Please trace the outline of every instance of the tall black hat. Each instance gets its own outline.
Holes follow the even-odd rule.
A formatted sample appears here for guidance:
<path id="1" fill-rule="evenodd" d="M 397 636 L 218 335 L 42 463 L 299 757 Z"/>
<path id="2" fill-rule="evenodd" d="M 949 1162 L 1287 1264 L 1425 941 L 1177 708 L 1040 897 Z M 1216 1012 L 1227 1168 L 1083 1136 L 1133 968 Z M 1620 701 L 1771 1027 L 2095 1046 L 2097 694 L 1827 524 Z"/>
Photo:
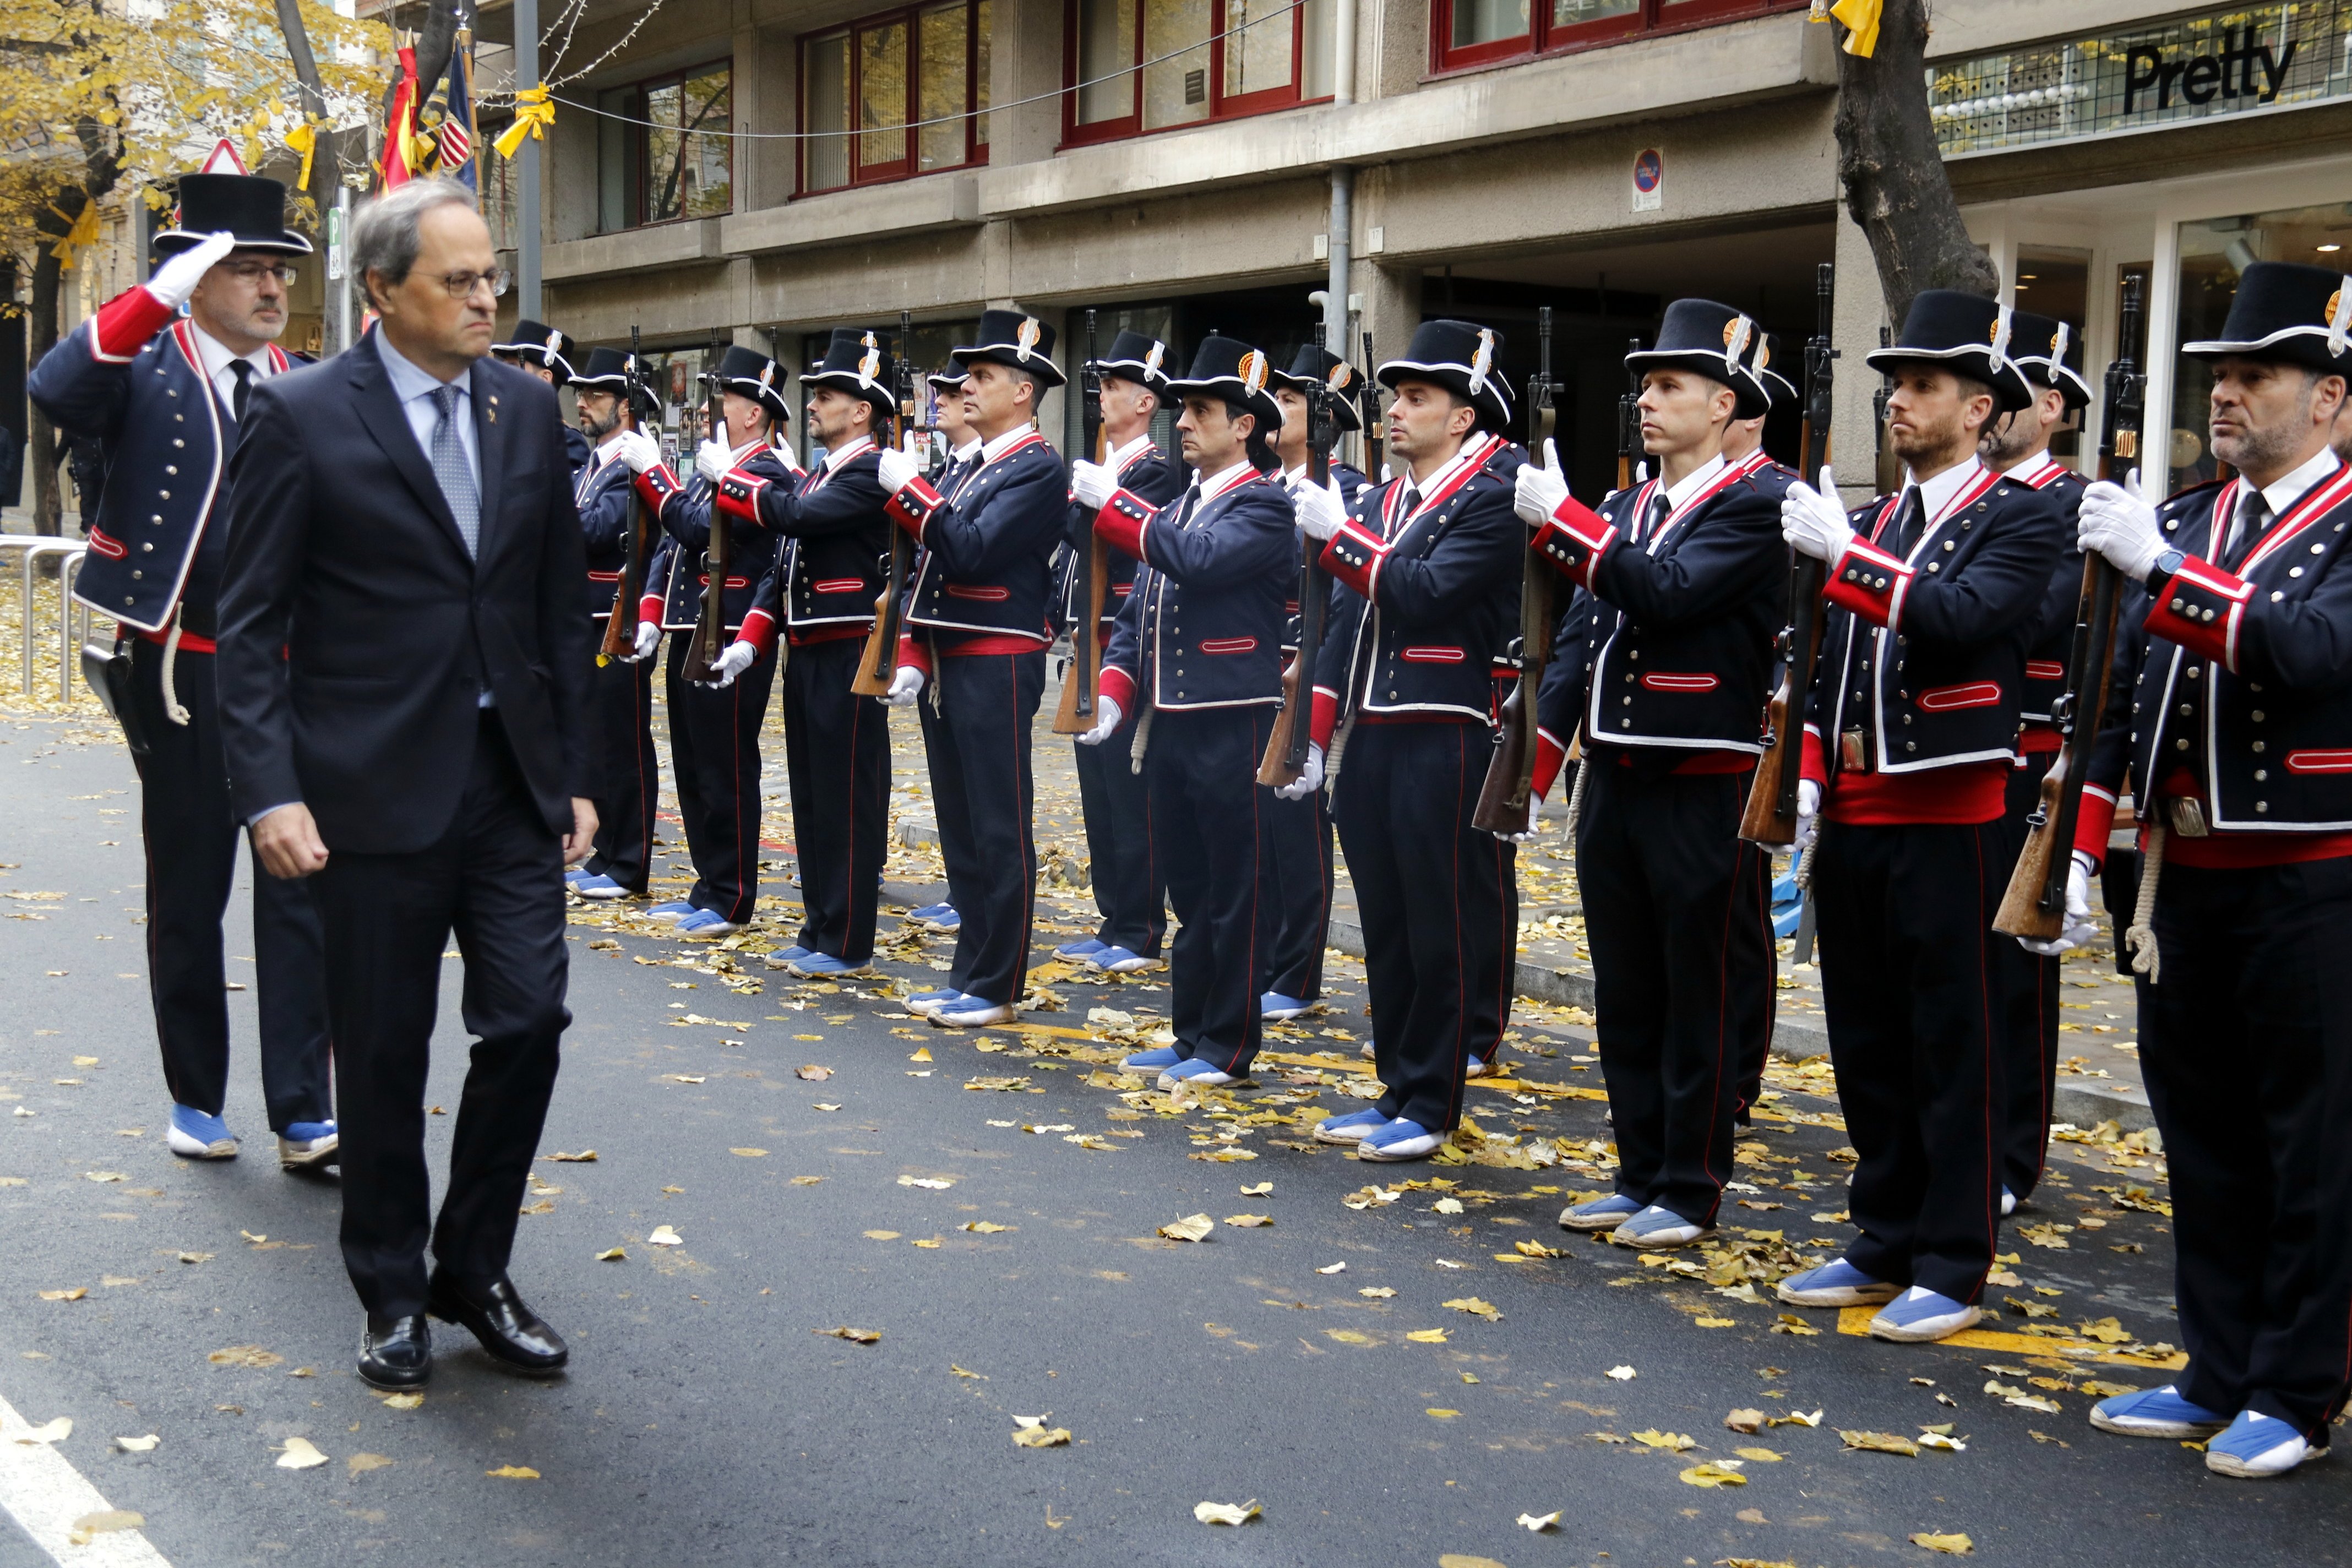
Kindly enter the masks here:
<path id="1" fill-rule="evenodd" d="M 1677 368 L 1703 375 L 1734 391 L 1734 418 L 1753 418 L 1768 413 L 1772 395 L 1753 363 L 1763 333 L 1759 325 L 1747 314 L 1712 300 L 1694 298 L 1675 300 L 1667 307 L 1654 347 L 1625 355 L 1625 365 L 1638 374 L 1652 369 Z"/>
<path id="2" fill-rule="evenodd" d="M 785 376 L 781 367 L 772 359 L 742 345 L 730 345 L 725 350 L 715 375 L 723 389 L 756 400 L 777 418 L 789 420 L 791 409 L 785 392 Z M 710 379 L 714 373 L 705 372 L 704 379 Z"/>
<path id="3" fill-rule="evenodd" d="M 1258 432 L 1269 439 L 1283 421 L 1280 407 L 1268 388 L 1272 363 L 1264 353 L 1232 338 L 1211 334 L 1200 343 L 1188 376 L 1168 382 L 1171 391 L 1180 396 L 1190 393 L 1222 397 L 1256 416 Z"/>
<path id="4" fill-rule="evenodd" d="M 1479 426 L 1500 434 L 1511 422 L 1510 390 L 1498 367 L 1504 338 L 1496 331 L 1462 321 L 1441 319 L 1423 321 L 1414 331 L 1404 357 L 1380 364 L 1376 374 L 1381 384 L 1392 389 L 1404 380 L 1424 380 L 1445 387 L 1468 401 L 1477 412 Z"/>
<path id="5" fill-rule="evenodd" d="M 927 375 L 927 383 L 934 392 L 943 393 L 960 390 L 969 379 L 969 371 L 960 358 L 951 356 L 940 372 Z"/>
<path id="6" fill-rule="evenodd" d="M 1864 362 L 1873 369 L 1888 372 L 1906 363 L 1934 363 L 1989 384 L 1995 393 L 1998 412 L 2013 411 L 2032 404 L 2034 395 L 2025 377 L 2010 356 L 2014 314 L 2011 308 L 1988 298 L 1950 289 L 1930 289 L 1916 295 L 1894 343 L 1868 352 Z"/>
<path id="7" fill-rule="evenodd" d="M 2082 370 L 2083 349 L 2079 331 L 2070 324 L 2044 316 L 2021 310 L 2012 313 L 2011 345 L 2013 362 L 2032 384 L 2060 390 L 2068 410 L 2085 407 L 2091 400 L 2091 388 Z"/>
<path id="8" fill-rule="evenodd" d="M 873 404 L 877 422 L 898 412 L 894 356 L 882 346 L 882 334 L 877 329 L 835 327 L 821 363 L 803 371 L 803 381 L 805 386 L 830 386 Z"/>
<path id="9" fill-rule="evenodd" d="M 600 346 L 591 350 L 580 373 L 572 377 L 572 386 L 622 395 L 635 384 L 637 413 L 647 414 L 659 406 L 645 379 L 645 370 L 637 357 L 623 350 Z"/>
<path id="10" fill-rule="evenodd" d="M 2219 338 L 2183 344 L 2184 353 L 2208 359 L 2234 354 L 2291 363 L 2337 374 L 2352 374 L 2352 278 L 2322 268 L 2286 262 L 2257 262 L 2244 268 Z"/>
<path id="11" fill-rule="evenodd" d="M 528 363 L 554 372 L 558 386 L 570 383 L 573 374 L 573 363 L 577 353 L 576 344 L 569 335 L 534 321 L 525 319 L 517 321 L 508 341 L 491 344 L 492 353 L 513 354 Z"/>
<path id="12" fill-rule="evenodd" d="M 1165 399 L 1171 383 L 1161 364 L 1169 351 L 1163 342 L 1132 330 L 1123 330 L 1117 334 L 1104 356 L 1093 362 L 1096 370 L 1139 384 Z"/>
<path id="13" fill-rule="evenodd" d="M 226 230 L 236 236 L 236 247 L 302 255 L 312 252 L 310 242 L 284 226 L 285 186 L 276 180 L 250 174 L 190 174 L 178 178 L 178 208 L 172 226 L 153 236 L 150 251 L 161 258 L 200 244 L 215 232 Z"/>
<path id="14" fill-rule="evenodd" d="M 955 347 L 953 354 L 966 365 L 992 362 L 1033 374 L 1048 387 L 1063 386 L 1066 378 L 1051 358 L 1055 338 L 1054 328 L 1036 318 L 1016 310 L 989 310 L 982 313 L 974 345 Z"/>
<path id="15" fill-rule="evenodd" d="M 1270 384 L 1306 395 L 1318 384 L 1329 393 L 1338 428 L 1342 431 L 1360 430 L 1361 421 L 1357 401 L 1362 376 L 1349 362 L 1312 342 L 1301 346 L 1287 371 L 1275 370 L 1269 374 Z"/>
<path id="16" fill-rule="evenodd" d="M 1776 334 L 1759 331 L 1755 333 L 1747 365 L 1765 389 L 1772 405 L 1799 401 L 1801 395 L 1798 387 L 1780 367 L 1783 363 L 1781 342 Z"/>

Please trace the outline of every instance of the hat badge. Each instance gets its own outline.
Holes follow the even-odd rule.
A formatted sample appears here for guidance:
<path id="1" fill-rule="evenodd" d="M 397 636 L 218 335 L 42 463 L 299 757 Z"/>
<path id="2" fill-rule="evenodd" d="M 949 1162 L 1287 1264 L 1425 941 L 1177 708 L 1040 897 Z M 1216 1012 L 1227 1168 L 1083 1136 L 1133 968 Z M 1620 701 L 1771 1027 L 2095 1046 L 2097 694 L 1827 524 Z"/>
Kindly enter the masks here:
<path id="1" fill-rule="evenodd" d="M 866 351 L 859 363 L 858 373 L 861 382 L 871 384 L 874 381 L 879 369 L 879 349 L 875 334 L 869 331 L 862 335 L 861 343 Z"/>
<path id="2" fill-rule="evenodd" d="M 1267 367 L 1265 356 L 1258 351 L 1253 350 L 1242 355 L 1237 368 L 1239 375 L 1247 392 L 1256 394 L 1265 388 Z"/>
<path id="3" fill-rule="evenodd" d="M 1724 331 L 1725 357 L 1727 364 L 1736 367 L 1748 344 L 1754 324 L 1750 319 L 1743 313 L 1738 313 L 1727 322 Z"/>
<path id="4" fill-rule="evenodd" d="M 547 335 L 544 346 L 549 353 L 553 353 L 560 352 L 562 335 L 560 331 L 551 330 Z"/>
<path id="5" fill-rule="evenodd" d="M 1755 368 L 1759 371 L 1765 369 L 1770 362 L 1771 357 L 1769 341 L 1759 339 L 1757 346 Z"/>
<path id="6" fill-rule="evenodd" d="M 2061 322 L 2057 326 L 2050 345 L 2049 355 L 2053 370 L 2060 366 L 2063 359 L 2070 336 L 2070 329 L 2066 323 Z"/>
<path id="7" fill-rule="evenodd" d="M 1326 378 L 1327 389 L 1334 394 L 1342 394 L 1353 384 L 1352 367 L 1344 360 L 1335 363 L 1329 370 Z"/>
<path id="8" fill-rule="evenodd" d="M 1470 387 L 1474 395 L 1484 390 L 1488 374 L 1492 366 L 1495 349 L 1495 335 L 1491 329 L 1480 328 L 1477 336 L 1477 347 L 1474 353 L 1469 378 Z"/>
<path id="9" fill-rule="evenodd" d="M 759 373 L 758 384 L 762 393 L 771 390 L 776 369 L 774 363 L 771 361 L 762 363 Z"/>
<path id="10" fill-rule="evenodd" d="M 2339 359 L 2352 344 L 2352 276 L 2343 276 L 2337 288 L 2331 295 L 2326 307 L 2329 353 Z"/>
<path id="11" fill-rule="evenodd" d="M 1144 365 L 1148 375 L 1159 374 L 1166 350 L 1163 342 L 1154 340 L 1144 359 Z"/>
<path id="12" fill-rule="evenodd" d="M 2007 350 L 2011 340 L 2012 307 L 2004 304 L 1999 306 L 1990 339 L 1992 368 L 1997 372 L 2007 364 Z"/>
<path id="13" fill-rule="evenodd" d="M 1035 318 L 1024 316 L 1016 334 L 1016 352 L 1019 358 L 1025 363 L 1031 357 L 1041 334 L 1041 325 Z"/>

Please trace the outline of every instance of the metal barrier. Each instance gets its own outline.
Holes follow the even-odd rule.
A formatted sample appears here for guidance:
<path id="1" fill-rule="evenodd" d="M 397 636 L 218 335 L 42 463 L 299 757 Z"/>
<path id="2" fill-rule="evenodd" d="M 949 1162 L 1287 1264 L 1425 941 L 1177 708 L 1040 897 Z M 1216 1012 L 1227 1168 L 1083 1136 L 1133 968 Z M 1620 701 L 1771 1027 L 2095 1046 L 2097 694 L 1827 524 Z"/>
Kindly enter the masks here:
<path id="1" fill-rule="evenodd" d="M 70 589 L 88 545 L 50 536 L 0 535 L 0 550 L 20 550 L 20 600 L 22 628 L 20 691 L 29 695 L 33 688 L 35 618 L 36 564 L 41 558 L 60 556 L 57 576 L 58 597 L 59 700 L 68 701 L 78 662 L 75 627 L 78 615 L 85 631 L 92 618 L 89 610 L 73 601 Z"/>

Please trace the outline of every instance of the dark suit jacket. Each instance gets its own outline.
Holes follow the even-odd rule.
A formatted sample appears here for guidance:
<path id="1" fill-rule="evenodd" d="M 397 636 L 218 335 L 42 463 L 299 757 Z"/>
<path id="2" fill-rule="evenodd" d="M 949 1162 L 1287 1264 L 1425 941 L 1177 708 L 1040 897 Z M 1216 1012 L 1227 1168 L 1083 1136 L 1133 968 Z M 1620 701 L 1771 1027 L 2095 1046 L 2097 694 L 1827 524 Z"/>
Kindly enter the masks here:
<path id="1" fill-rule="evenodd" d="M 402 412 L 372 336 L 335 359 L 265 381 L 255 389 L 233 463 L 217 678 L 226 760 L 238 818 L 291 801 L 307 803 L 331 852 L 412 853 L 434 844 L 449 827 L 467 780 L 480 689 L 488 686 L 534 801 L 552 830 L 570 831 L 572 797 L 595 795 L 585 695 L 591 630 L 579 604 L 585 561 L 554 393 L 533 376 L 485 357 L 473 364 L 471 385 L 483 494 L 478 557 L 470 560 L 426 458 Z"/>

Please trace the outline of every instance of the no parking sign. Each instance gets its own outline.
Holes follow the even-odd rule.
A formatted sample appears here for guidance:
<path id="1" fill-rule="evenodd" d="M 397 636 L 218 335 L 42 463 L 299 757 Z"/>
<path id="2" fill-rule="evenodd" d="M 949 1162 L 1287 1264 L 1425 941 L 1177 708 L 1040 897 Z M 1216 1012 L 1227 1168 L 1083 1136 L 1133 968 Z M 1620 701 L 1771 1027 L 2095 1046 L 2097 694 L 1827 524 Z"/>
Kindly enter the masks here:
<path id="1" fill-rule="evenodd" d="M 1646 148 L 1638 154 L 1633 165 L 1632 186 L 1632 210 L 1635 212 L 1662 210 L 1663 202 L 1663 161 L 1661 153 L 1656 148 Z"/>

